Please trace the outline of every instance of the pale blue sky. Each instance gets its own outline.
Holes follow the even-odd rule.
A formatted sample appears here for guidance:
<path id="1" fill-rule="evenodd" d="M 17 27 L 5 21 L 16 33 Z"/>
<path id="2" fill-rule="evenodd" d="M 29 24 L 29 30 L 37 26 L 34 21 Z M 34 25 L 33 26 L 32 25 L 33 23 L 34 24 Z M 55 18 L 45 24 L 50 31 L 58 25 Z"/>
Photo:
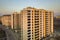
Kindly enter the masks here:
<path id="1" fill-rule="evenodd" d="M 56 15 L 60 14 L 60 0 L 0 0 L 0 14 L 3 13 L 4 14 L 5 13 L 9 13 L 7 14 L 14 12 L 14 11 L 18 11 L 18 12 L 24 8 L 28 7 L 29 6 L 37 8 L 49 10 L 53 10 L 55 12 L 55 16 Z"/>

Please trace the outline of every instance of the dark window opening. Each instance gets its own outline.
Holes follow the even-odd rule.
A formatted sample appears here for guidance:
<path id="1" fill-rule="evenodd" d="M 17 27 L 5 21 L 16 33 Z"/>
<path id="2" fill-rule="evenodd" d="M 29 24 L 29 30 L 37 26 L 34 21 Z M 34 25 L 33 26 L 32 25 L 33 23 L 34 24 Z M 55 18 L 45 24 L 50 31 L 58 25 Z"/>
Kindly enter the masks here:
<path id="1" fill-rule="evenodd" d="M 30 24 L 27 25 L 30 26 Z"/>

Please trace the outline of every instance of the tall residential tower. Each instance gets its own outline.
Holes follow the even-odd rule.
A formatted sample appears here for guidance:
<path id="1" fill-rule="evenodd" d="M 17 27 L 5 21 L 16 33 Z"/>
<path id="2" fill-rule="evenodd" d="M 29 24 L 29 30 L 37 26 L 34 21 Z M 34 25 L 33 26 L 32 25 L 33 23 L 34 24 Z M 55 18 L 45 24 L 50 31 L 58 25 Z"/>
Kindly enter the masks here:
<path id="1" fill-rule="evenodd" d="M 20 19 L 20 23 L 22 30 L 22 40 L 39 40 L 44 37 L 48 36 L 53 33 L 53 12 L 42 9 L 38 9 L 30 7 L 28 7 L 24 9 L 20 12 L 21 17 L 20 15 L 20 17 L 21 21 Z"/>
<path id="2" fill-rule="evenodd" d="M 48 36 L 53 33 L 53 12 L 42 9 L 38 9 L 30 7 L 26 7 L 28 8 L 25 8 L 22 10 L 21 11 L 18 18 L 19 18 L 18 21 L 19 21 L 20 29 L 20 33 L 21 35 L 20 36 L 21 40 L 39 40 L 44 37 Z M 14 23 L 13 25 L 15 25 Z M 17 20 L 17 19 L 16 18 L 16 20 Z"/>

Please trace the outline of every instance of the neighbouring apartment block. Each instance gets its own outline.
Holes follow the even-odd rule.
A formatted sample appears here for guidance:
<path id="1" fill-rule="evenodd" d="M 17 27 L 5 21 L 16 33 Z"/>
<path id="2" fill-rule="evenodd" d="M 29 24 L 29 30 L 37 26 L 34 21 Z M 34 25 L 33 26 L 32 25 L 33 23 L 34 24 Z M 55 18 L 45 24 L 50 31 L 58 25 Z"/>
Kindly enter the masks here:
<path id="1" fill-rule="evenodd" d="M 11 15 L 3 15 L 1 21 L 2 19 L 2 25 L 6 26 L 7 27 L 11 27 Z"/>
<path id="2" fill-rule="evenodd" d="M 14 12 L 11 16 L 11 28 L 15 30 L 18 30 L 20 26 L 19 25 L 19 21 L 20 17 L 19 19 L 19 13 L 18 12 Z"/>

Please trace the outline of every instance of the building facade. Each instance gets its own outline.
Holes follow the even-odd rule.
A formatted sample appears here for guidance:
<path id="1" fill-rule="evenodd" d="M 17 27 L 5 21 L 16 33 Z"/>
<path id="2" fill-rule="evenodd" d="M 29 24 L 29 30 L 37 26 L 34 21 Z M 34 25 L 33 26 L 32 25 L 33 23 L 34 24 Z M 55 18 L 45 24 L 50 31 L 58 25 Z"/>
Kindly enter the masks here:
<path id="1" fill-rule="evenodd" d="M 22 10 L 21 11 L 19 14 L 15 13 L 12 15 L 12 24 L 11 22 L 12 26 L 13 29 L 17 27 L 21 29 L 19 29 L 20 31 L 20 40 L 40 40 L 40 39 L 48 36 L 53 33 L 53 12 L 42 9 L 38 9 L 30 7 L 26 7 L 28 8 L 25 8 Z"/>
<path id="2" fill-rule="evenodd" d="M 4 25 L 8 27 L 11 27 L 11 15 L 3 15 L 1 19 L 2 21 L 2 25 Z"/>
<path id="3" fill-rule="evenodd" d="M 16 12 L 14 12 L 11 16 L 11 28 L 15 30 L 16 29 L 18 29 L 19 25 L 19 14 Z M 18 26 L 18 27 L 17 28 L 17 26 Z"/>
<path id="4" fill-rule="evenodd" d="M 56 16 L 55 18 L 54 16 L 54 29 L 58 30 L 60 26 L 60 16 Z"/>
<path id="5" fill-rule="evenodd" d="M 19 22 L 22 29 L 21 28 L 22 32 L 21 31 L 23 38 L 22 36 L 22 40 L 39 40 L 44 37 L 46 37 L 53 33 L 53 12 L 42 9 L 38 9 L 30 7 L 26 7 L 28 8 L 24 8 L 20 13 L 21 17 L 20 15 L 20 22 Z"/>
<path id="6" fill-rule="evenodd" d="M 15 30 L 13 31 L 17 33 L 17 35 L 19 35 L 18 39 L 21 40 L 21 33 L 20 22 L 20 14 L 17 12 L 13 12 L 15 13 L 11 14 L 11 29 Z"/>

